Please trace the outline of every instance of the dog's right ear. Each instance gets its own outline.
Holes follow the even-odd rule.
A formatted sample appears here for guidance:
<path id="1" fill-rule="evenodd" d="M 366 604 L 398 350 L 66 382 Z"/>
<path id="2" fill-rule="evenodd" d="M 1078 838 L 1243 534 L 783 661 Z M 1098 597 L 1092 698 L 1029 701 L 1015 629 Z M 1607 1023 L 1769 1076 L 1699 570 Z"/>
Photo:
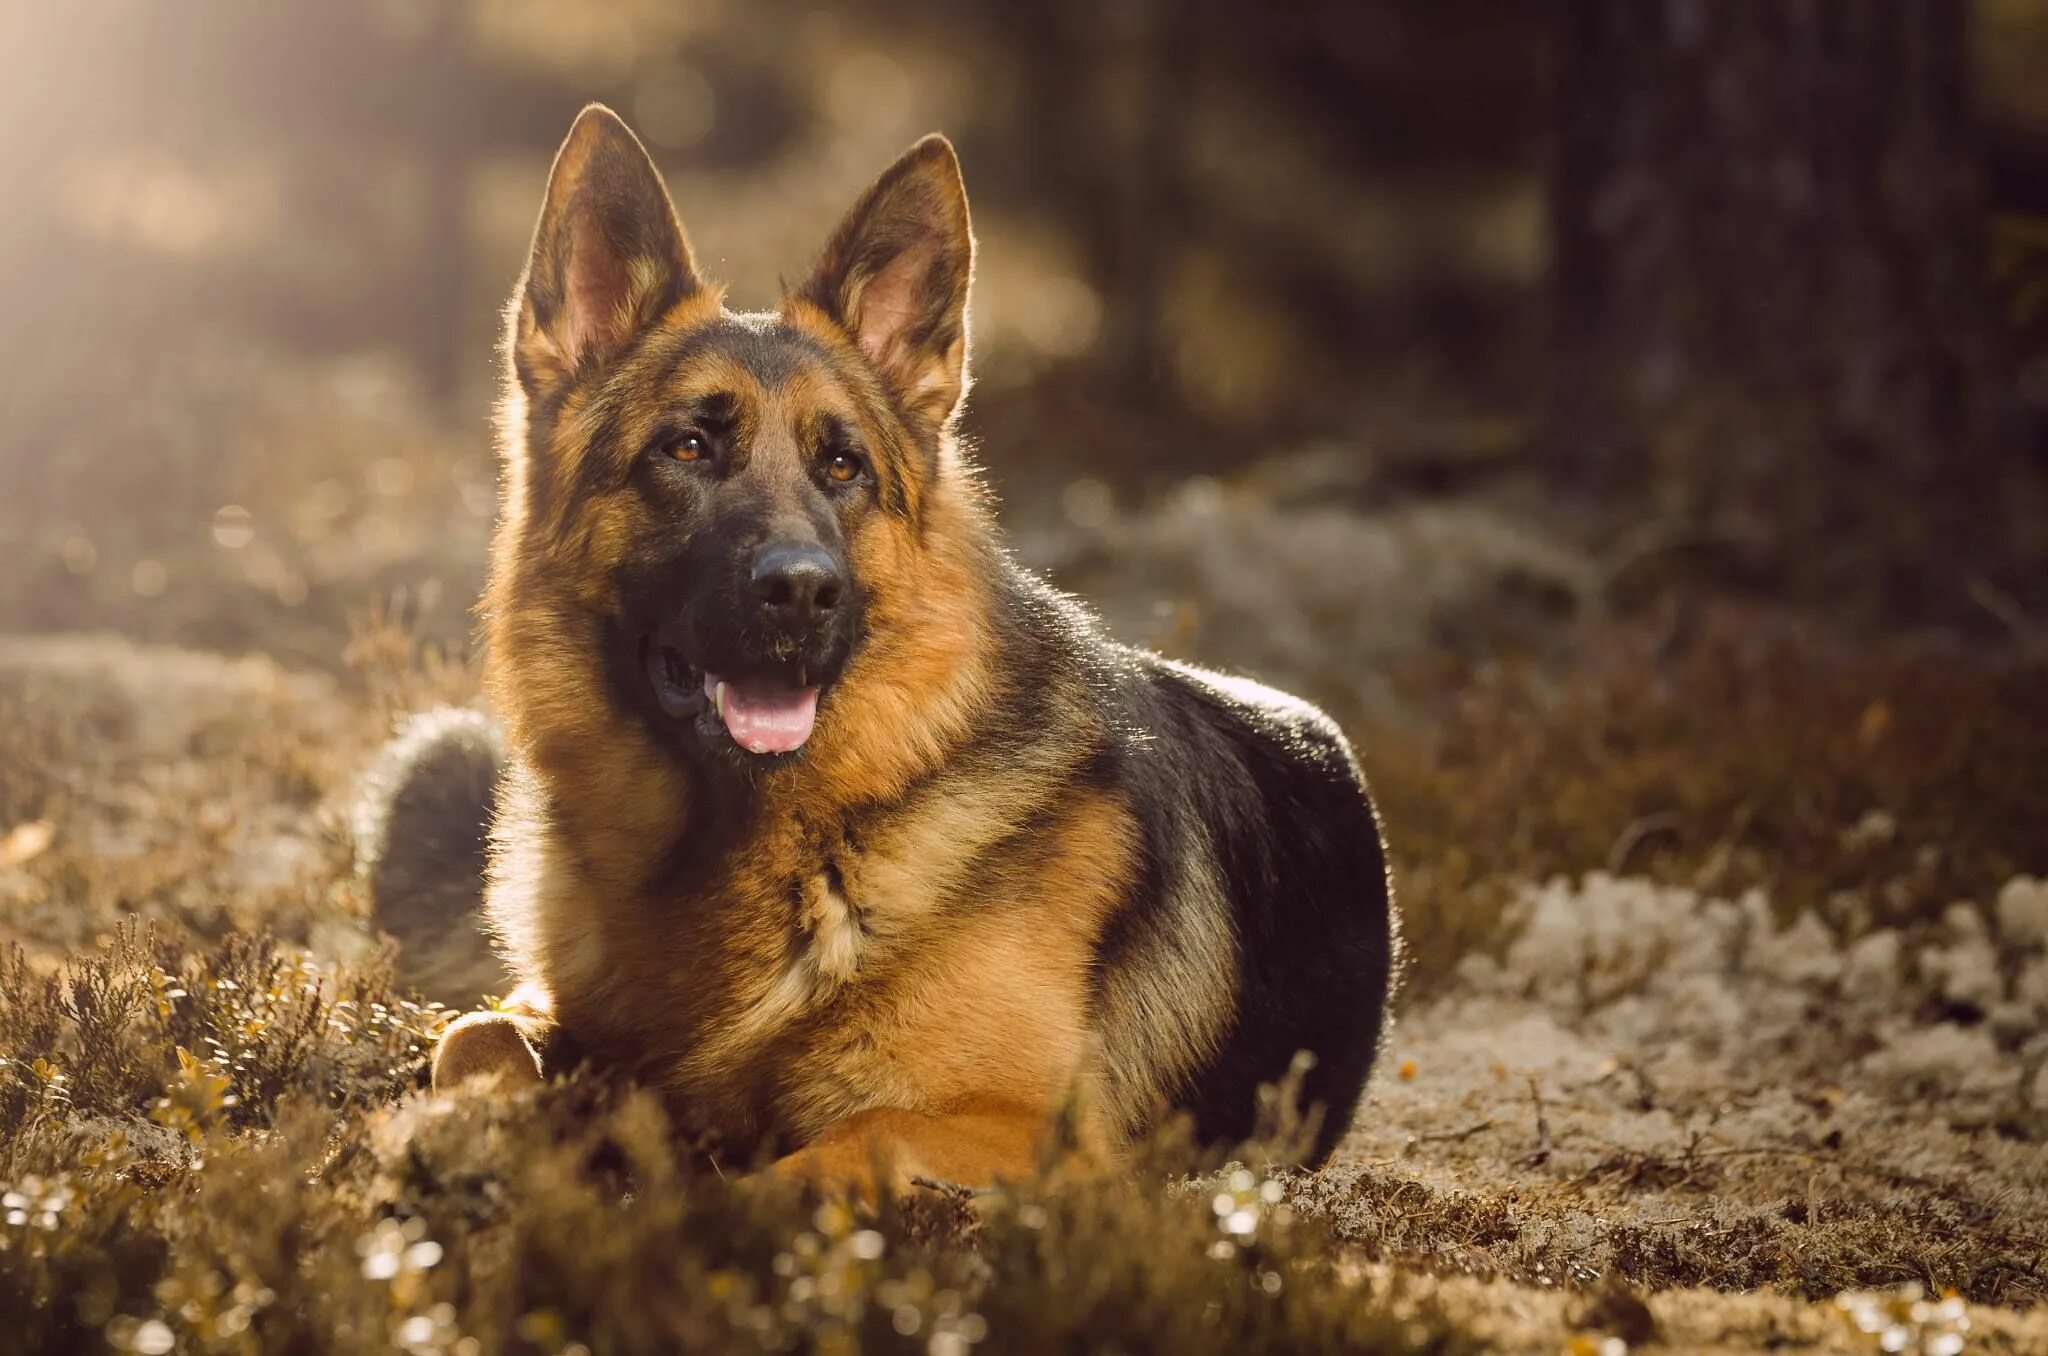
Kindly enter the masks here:
<path id="1" fill-rule="evenodd" d="M 701 286 L 688 246 L 661 177 L 638 139 L 610 109 L 593 103 L 581 112 L 555 158 L 526 270 L 519 286 L 510 352 L 517 379 L 533 398 L 599 372 L 628 342 Z"/>

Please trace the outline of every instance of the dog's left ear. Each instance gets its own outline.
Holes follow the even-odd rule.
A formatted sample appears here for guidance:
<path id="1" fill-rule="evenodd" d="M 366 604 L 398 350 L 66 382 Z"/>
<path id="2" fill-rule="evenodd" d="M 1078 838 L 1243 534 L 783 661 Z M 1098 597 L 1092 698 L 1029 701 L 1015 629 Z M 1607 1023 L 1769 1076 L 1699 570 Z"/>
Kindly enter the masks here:
<path id="1" fill-rule="evenodd" d="M 870 187 L 838 227 L 800 296 L 823 309 L 850 334 L 906 413 L 935 431 L 945 426 L 958 409 L 968 381 L 968 302 L 974 250 L 967 200 L 957 155 L 945 137 L 933 133 L 917 143 Z"/>

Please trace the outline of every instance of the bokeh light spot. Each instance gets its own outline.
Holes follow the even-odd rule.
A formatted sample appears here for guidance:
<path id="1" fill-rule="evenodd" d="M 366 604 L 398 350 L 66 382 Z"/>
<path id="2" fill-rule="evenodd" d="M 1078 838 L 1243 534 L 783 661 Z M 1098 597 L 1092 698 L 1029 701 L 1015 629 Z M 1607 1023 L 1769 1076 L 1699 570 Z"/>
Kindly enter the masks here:
<path id="1" fill-rule="evenodd" d="M 131 587 L 138 596 L 145 598 L 158 598 L 166 591 L 169 581 L 169 571 L 162 562 L 152 559 L 144 559 L 136 562 L 130 572 Z"/>
<path id="2" fill-rule="evenodd" d="M 212 536 L 217 545 L 225 549 L 238 550 L 250 544 L 255 536 L 253 517 L 248 509 L 238 504 L 225 504 L 215 512 L 212 524 Z"/>

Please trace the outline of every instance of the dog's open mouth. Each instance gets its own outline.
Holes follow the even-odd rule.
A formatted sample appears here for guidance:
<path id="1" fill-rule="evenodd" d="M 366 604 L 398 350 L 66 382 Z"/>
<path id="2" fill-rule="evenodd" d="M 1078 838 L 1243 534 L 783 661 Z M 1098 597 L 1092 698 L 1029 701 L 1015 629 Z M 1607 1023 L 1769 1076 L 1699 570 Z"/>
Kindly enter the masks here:
<path id="1" fill-rule="evenodd" d="M 675 648 L 649 645 L 646 658 L 647 676 L 662 711 L 672 719 L 697 717 L 716 722 L 739 748 L 761 755 L 790 754 L 800 749 L 811 736 L 815 726 L 820 687 L 767 678 L 742 680 L 725 678 L 710 672 L 696 674 Z"/>
<path id="2" fill-rule="evenodd" d="M 703 692 L 734 743 L 756 754 L 785 754 L 795 752 L 808 740 L 814 728 L 820 688 L 813 686 L 780 685 L 770 681 L 738 682 L 707 673 L 703 680 Z"/>

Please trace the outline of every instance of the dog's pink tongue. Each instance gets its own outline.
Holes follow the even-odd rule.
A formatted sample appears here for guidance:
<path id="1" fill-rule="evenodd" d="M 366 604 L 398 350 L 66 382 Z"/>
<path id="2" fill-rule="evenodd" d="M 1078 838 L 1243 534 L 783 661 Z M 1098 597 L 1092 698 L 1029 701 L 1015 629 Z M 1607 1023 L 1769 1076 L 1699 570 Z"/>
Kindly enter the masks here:
<path id="1" fill-rule="evenodd" d="M 756 753 L 790 753 L 801 747 L 811 735 L 815 722 L 819 688 L 793 688 L 715 680 L 714 694 L 722 719 L 731 738 L 742 747 Z"/>

